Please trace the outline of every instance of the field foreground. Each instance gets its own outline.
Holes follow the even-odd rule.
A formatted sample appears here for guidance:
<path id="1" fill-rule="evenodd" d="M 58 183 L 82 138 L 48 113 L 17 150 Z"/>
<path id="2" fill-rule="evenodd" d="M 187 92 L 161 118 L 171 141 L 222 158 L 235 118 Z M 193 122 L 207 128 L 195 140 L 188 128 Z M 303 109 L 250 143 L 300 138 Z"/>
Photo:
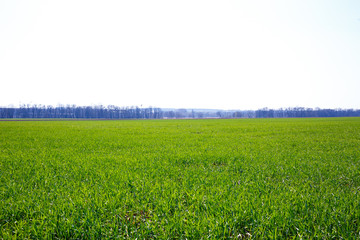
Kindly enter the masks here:
<path id="1" fill-rule="evenodd" d="M 308 238 L 360 239 L 360 118 L 329 118 L 325 119 L 262 119 L 240 120 L 160 120 L 116 121 L 62 121 L 0 122 L 0 239 L 19 238 L 89 239 L 93 238 L 170 239 L 215 239 L 224 238 L 275 239 Z"/>

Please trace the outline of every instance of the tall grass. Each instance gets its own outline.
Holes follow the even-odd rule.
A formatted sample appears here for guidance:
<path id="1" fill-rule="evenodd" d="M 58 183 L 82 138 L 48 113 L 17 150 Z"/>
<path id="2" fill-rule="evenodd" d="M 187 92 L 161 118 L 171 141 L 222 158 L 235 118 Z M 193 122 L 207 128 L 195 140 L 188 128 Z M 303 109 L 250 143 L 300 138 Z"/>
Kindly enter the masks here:
<path id="1" fill-rule="evenodd" d="M 125 121 L 96 121 L 0 122 L 0 238 L 7 239 L 43 238 L 62 239 L 124 239 L 233 239 L 360 239 L 360 118 L 332 118 L 328 119 L 262 119 L 240 120 L 167 120 Z"/>

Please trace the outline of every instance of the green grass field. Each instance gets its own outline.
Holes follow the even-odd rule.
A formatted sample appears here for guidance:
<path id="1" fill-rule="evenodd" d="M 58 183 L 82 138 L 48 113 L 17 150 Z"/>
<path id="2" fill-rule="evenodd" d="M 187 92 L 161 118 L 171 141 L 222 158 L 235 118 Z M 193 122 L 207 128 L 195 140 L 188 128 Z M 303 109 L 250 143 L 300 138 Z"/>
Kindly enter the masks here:
<path id="1" fill-rule="evenodd" d="M 360 239 L 360 118 L 329 118 L 325 119 L 266 119 L 222 120 L 147 120 L 125 121 L 50 121 L 0 122 L 0 239 L 48 239 L 124 239 L 223 239 Z"/>

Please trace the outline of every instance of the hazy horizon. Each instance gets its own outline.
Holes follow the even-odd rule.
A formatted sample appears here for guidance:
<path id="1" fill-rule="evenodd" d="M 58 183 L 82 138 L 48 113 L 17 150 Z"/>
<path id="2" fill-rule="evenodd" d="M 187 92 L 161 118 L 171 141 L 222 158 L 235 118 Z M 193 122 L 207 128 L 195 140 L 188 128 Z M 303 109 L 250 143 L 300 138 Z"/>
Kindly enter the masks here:
<path id="1" fill-rule="evenodd" d="M 276 109 L 291 107 L 360 109 L 360 103 L 360 12 L 360 2 L 355 0 L 343 1 L 310 1 L 261 0 L 257 1 L 148 1 L 142 0 L 128 1 L 33 1 L 29 2 L 16 0 L 0 2 L 0 75 L 2 90 L 0 97 L 0 106 L 27 104 L 57 105 L 75 104 L 79 106 L 107 105 L 199 109 L 225 109 L 253 110 L 265 107 Z"/>
<path id="2" fill-rule="evenodd" d="M 277 108 L 273 108 L 265 107 L 250 109 L 242 109 L 220 108 L 197 108 L 175 107 L 161 107 L 155 106 L 121 105 L 117 105 L 111 104 L 107 105 L 99 104 L 84 105 L 68 104 L 61 104 L 61 103 L 54 105 L 49 104 L 49 105 L 38 103 L 40 104 L 28 104 L 24 103 L 21 105 L 17 105 L 11 104 L 4 106 L 0 105 L 0 108 L 18 108 L 27 107 L 25 108 L 31 107 L 29 108 L 35 107 L 40 108 L 44 107 L 46 108 L 53 107 L 51 108 L 66 107 L 78 107 L 82 108 L 89 107 L 96 108 L 103 107 L 104 109 L 108 109 L 116 107 L 117 108 L 137 108 L 146 109 L 150 108 L 157 109 L 161 109 L 162 111 L 185 110 L 190 111 L 192 110 L 197 112 L 201 112 L 201 111 L 205 112 L 228 111 L 242 111 L 246 112 L 246 111 L 269 110 L 285 110 L 289 109 L 294 110 L 294 109 L 317 110 L 353 110 L 355 111 L 360 110 L 360 108 L 321 108 L 317 107 L 297 106 L 285 106 Z"/>

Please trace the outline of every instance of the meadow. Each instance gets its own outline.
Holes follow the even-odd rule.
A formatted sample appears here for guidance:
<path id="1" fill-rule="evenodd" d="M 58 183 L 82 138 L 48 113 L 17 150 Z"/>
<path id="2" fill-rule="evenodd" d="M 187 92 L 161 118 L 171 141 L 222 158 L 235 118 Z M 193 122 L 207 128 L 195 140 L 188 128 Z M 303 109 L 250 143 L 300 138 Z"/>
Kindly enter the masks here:
<path id="1" fill-rule="evenodd" d="M 206 239 L 360 239 L 360 118 L 316 118 L 312 119 L 243 119 L 88 121 L 15 121 L 0 122 L 0 239 Z"/>

